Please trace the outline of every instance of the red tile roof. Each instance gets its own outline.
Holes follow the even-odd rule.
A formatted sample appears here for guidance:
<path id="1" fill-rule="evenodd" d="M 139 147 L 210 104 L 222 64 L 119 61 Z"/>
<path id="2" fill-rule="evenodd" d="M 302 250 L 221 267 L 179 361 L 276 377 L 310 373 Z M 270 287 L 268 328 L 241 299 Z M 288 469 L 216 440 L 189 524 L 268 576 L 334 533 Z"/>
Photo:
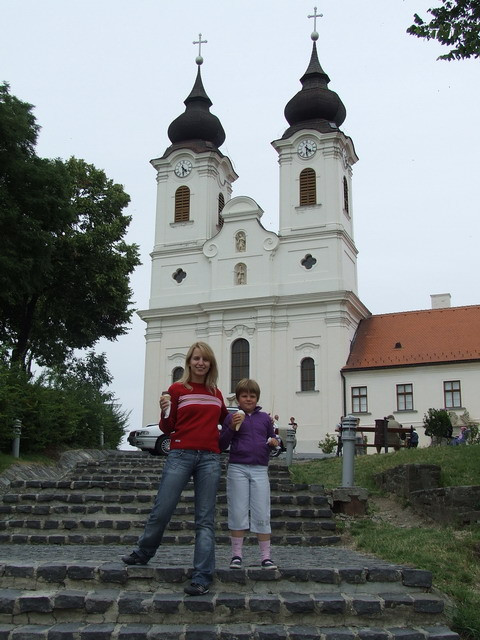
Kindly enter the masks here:
<path id="1" fill-rule="evenodd" d="M 364 319 L 360 322 L 344 371 L 358 369 L 467 361 L 480 360 L 480 305 L 475 305 L 377 315 Z"/>

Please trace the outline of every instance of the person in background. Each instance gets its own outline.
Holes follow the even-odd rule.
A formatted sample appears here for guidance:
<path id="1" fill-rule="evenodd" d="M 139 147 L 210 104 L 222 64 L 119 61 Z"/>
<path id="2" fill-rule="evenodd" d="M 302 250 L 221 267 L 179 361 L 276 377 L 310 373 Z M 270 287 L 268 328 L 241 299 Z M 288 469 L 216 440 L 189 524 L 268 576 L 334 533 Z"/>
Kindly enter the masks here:
<path id="1" fill-rule="evenodd" d="M 410 429 L 410 432 L 409 437 L 407 443 L 407 448 L 418 448 L 419 438 L 418 434 L 416 430 L 412 425 Z"/>
<path id="2" fill-rule="evenodd" d="M 400 433 L 398 432 L 391 431 L 391 429 L 397 429 L 403 426 L 396 420 L 392 414 L 386 417 L 388 421 L 387 428 L 387 443 L 388 447 L 392 447 L 395 451 L 399 451 L 401 447 L 401 442 Z"/>
<path id="3" fill-rule="evenodd" d="M 342 438 L 342 428 L 341 423 L 338 423 L 335 428 L 335 430 L 337 433 L 337 440 L 336 457 L 338 457 L 342 456 L 343 443 Z"/>
<path id="4" fill-rule="evenodd" d="M 271 558 L 270 493 L 270 485 L 268 475 L 270 448 L 278 446 L 279 442 L 276 438 L 271 416 L 261 410 L 257 403 L 260 397 L 260 387 L 255 380 L 243 379 L 236 386 L 235 393 L 239 408 L 246 415 L 237 430 L 235 422 L 236 414 L 227 416 L 222 426 L 220 437 L 220 448 L 224 450 L 230 447 L 227 477 L 228 526 L 230 531 L 232 554 L 230 568 L 241 568 L 243 560 L 243 545 L 245 532 L 249 530 L 256 534 L 259 543 L 262 569 L 277 569 Z"/>
<path id="5" fill-rule="evenodd" d="M 298 425 L 295 420 L 294 416 L 290 417 L 290 421 L 288 426 L 291 428 L 296 432 L 298 427 Z"/>
<path id="6" fill-rule="evenodd" d="M 169 387 L 168 392 L 160 397 L 161 414 L 160 429 L 171 436 L 170 452 L 165 462 L 156 499 L 136 549 L 130 554 L 121 558 L 126 565 L 145 565 L 155 554 L 161 543 L 164 531 L 172 516 L 183 490 L 193 476 L 195 509 L 195 536 L 194 565 L 191 584 L 185 587 L 185 593 L 192 596 L 206 594 L 213 579 L 215 563 L 215 519 L 216 497 L 221 472 L 218 427 L 228 414 L 222 395 L 217 386 L 218 371 L 215 356 L 210 346 L 202 342 L 197 342 L 188 349 L 183 377 Z"/>
<path id="7" fill-rule="evenodd" d="M 456 446 L 464 444 L 466 444 L 468 439 L 468 431 L 466 426 L 462 426 L 460 429 L 460 434 L 456 437 L 452 439 L 451 440 L 449 444 L 452 446 Z"/>

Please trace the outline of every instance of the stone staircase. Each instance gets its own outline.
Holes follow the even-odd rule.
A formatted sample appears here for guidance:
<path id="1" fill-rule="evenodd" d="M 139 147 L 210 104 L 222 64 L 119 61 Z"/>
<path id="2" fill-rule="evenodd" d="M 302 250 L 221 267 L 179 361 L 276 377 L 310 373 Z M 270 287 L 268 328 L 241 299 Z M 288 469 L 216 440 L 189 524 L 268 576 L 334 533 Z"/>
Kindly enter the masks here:
<path id="1" fill-rule="evenodd" d="M 291 484 L 285 464 L 271 462 L 273 556 L 280 570 L 261 570 L 256 545 L 245 548 L 245 568 L 229 570 L 230 549 L 226 520 L 225 481 L 218 495 L 216 580 L 209 594 L 197 597 L 186 597 L 182 589 L 191 577 L 193 530 L 193 493 L 190 485 L 184 493 L 157 555 L 147 566 L 125 567 L 118 557 L 134 547 L 153 502 L 164 459 L 137 452 L 108 451 L 84 453 L 73 469 L 23 471 L 17 467 L 4 482 L 0 503 L 0 640 L 158 640 L 307 640 L 315 638 L 329 640 L 457 640 L 458 636 L 447 628 L 443 597 L 433 592 L 430 572 L 389 564 L 342 547 L 326 497 L 310 490 L 309 486 Z M 246 542 L 256 543 L 254 535 Z M 248 564 L 253 557 L 257 564 Z"/>

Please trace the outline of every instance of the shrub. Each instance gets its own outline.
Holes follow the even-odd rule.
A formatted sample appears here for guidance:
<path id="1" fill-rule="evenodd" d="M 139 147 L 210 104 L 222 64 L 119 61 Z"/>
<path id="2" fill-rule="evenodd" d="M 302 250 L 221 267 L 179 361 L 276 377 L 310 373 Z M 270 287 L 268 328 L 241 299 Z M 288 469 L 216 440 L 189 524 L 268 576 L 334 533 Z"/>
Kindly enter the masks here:
<path id="1" fill-rule="evenodd" d="M 323 453 L 328 454 L 332 453 L 336 447 L 337 443 L 337 439 L 333 436 L 327 433 L 324 440 L 319 440 L 318 446 L 322 451 Z"/>

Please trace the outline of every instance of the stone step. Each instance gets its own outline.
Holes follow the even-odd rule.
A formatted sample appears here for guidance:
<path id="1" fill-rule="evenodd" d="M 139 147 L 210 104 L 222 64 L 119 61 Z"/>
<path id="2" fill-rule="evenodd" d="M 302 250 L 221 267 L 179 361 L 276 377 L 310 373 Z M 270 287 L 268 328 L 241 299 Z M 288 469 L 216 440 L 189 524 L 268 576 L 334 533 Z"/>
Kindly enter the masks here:
<path id="1" fill-rule="evenodd" d="M 45 516 L 55 516 L 72 514 L 78 517 L 82 515 L 93 515 L 98 514 L 111 515 L 146 516 L 151 512 L 151 504 L 140 506 L 136 505 L 108 504 L 53 504 L 37 504 L 36 500 L 32 500 L 32 504 L 10 504 L 0 505 L 0 517 L 6 521 L 13 517 L 30 515 Z M 315 508 L 310 509 L 300 508 L 282 508 L 273 507 L 271 511 L 271 519 L 282 519 L 286 521 L 292 521 L 314 519 L 332 519 L 332 511 L 328 508 L 321 509 Z M 194 504 L 177 507 L 173 516 L 194 516 Z M 227 517 L 228 511 L 224 505 L 217 509 L 217 517 Z"/>
<path id="2" fill-rule="evenodd" d="M 97 615 L 99 621 L 117 624 L 122 623 L 166 624 L 193 623 L 208 624 L 254 622 L 258 624 L 305 624 L 325 626 L 348 625 L 361 626 L 368 625 L 373 619 L 378 627 L 401 624 L 406 625 L 443 623 L 444 601 L 435 594 L 414 594 L 381 593 L 377 595 L 357 593 L 351 594 L 318 592 L 300 593 L 285 591 L 274 593 L 243 593 L 215 590 L 203 596 L 193 598 L 184 594 L 183 584 L 173 586 L 166 592 L 157 591 L 152 593 L 119 589 L 104 589 L 100 591 L 73 589 L 44 589 L 40 591 L 13 589 L 3 590 L 0 599 L 0 624 L 53 624 L 57 622 L 87 622 Z"/>
<path id="3" fill-rule="evenodd" d="M 301 593 L 308 592 L 334 592 L 348 594 L 362 593 L 367 594 L 389 593 L 404 594 L 423 594 L 432 591 L 432 572 L 394 565 L 383 565 L 370 559 L 370 566 L 361 566 L 358 562 L 348 559 L 348 553 L 341 549 L 336 550 L 338 556 L 347 556 L 346 566 L 291 566 L 286 559 L 294 550 L 275 548 L 275 555 L 279 560 L 280 568 L 276 570 L 265 570 L 260 567 L 256 551 L 245 555 L 243 569 L 229 569 L 229 549 L 217 546 L 217 568 L 215 572 L 215 590 L 248 594 L 280 591 Z M 191 578 L 192 569 L 175 561 L 175 554 L 163 548 L 163 560 L 170 559 L 173 563 L 169 565 L 155 558 L 147 566 L 126 566 L 119 558 L 121 551 L 117 549 L 118 556 L 110 561 L 74 560 L 71 556 L 67 559 L 51 557 L 46 561 L 33 562 L 14 560 L 1 562 L 0 589 L 24 589 L 41 591 L 54 586 L 75 589 L 96 590 L 120 587 L 124 590 L 141 590 L 146 593 L 157 592 L 170 593 L 175 585 L 183 584 Z M 191 559 L 192 553 L 187 554 L 185 550 L 177 553 L 178 557 Z M 250 563 L 248 556 L 255 557 L 257 564 Z M 311 552 L 313 564 L 319 565 Z"/>
<path id="4" fill-rule="evenodd" d="M 43 533 L 33 532 L 29 529 L 23 533 L 0 533 L 0 544 L 31 545 L 124 545 L 132 546 L 137 543 L 139 535 L 143 529 L 139 527 L 137 533 L 125 533 L 114 531 L 113 526 L 108 533 L 100 531 L 93 533 L 69 533 L 65 530 L 61 530 L 51 533 Z M 341 537 L 332 532 L 325 532 L 320 528 L 315 535 L 304 534 L 272 533 L 271 539 L 272 545 L 288 545 L 323 546 L 340 544 Z M 173 535 L 167 531 L 163 538 L 163 545 L 194 545 L 194 533 Z M 225 535 L 217 534 L 215 538 L 217 544 L 228 544 L 230 539 L 225 526 Z M 248 535 L 243 539 L 246 545 L 257 544 L 257 539 L 255 535 Z"/>
<path id="5" fill-rule="evenodd" d="M 280 624 L 269 624 L 257 625 L 253 623 L 235 624 L 177 624 L 173 625 L 155 624 L 127 624 L 66 622 L 49 625 L 26 624 L 26 625 L 0 624 L 0 640 L 181 640 L 359 640 L 458 640 L 459 636 L 444 625 L 406 627 L 402 626 L 380 628 L 370 627 L 320 627 L 303 624 L 284 625 Z"/>
<path id="6" fill-rule="evenodd" d="M 55 530 L 84 532 L 93 530 L 102 531 L 132 531 L 139 532 L 143 531 L 147 518 L 119 519 L 113 515 L 111 518 L 64 518 L 56 519 L 48 518 L 41 519 L 37 517 L 21 518 L 16 518 L 0 521 L 0 532 L 7 533 L 21 533 L 25 530 L 34 531 L 51 531 Z M 275 519 L 271 521 L 272 534 L 287 533 L 309 533 L 314 532 L 319 535 L 323 532 L 331 533 L 337 529 L 335 521 L 318 519 L 314 521 Z M 195 521 L 187 516 L 186 520 L 173 517 L 166 529 L 172 531 L 195 531 Z M 228 531 L 227 521 L 223 520 L 216 523 L 216 531 Z"/>
<path id="7" fill-rule="evenodd" d="M 11 492 L 5 493 L 0 499 L 0 503 L 4 505 L 23 504 L 31 503 L 36 504 L 52 503 L 81 504 L 91 503 L 102 504 L 147 504 L 152 505 L 157 492 L 139 493 L 124 492 L 120 493 L 100 492 L 93 490 L 89 491 L 85 490 L 75 493 L 67 488 L 62 487 L 62 491 L 46 491 L 25 493 Z M 272 493 L 271 498 L 271 505 L 285 508 L 295 506 L 319 508 L 329 508 L 328 497 L 306 492 L 298 494 Z M 186 503 L 193 503 L 193 494 L 185 490 L 180 499 L 179 504 Z M 217 499 L 217 504 L 227 504 L 226 494 L 218 494 Z"/>
<path id="8" fill-rule="evenodd" d="M 58 480 L 47 479 L 35 480 L 15 480 L 11 482 L 10 487 L 13 490 L 23 491 L 29 489 L 46 490 L 66 489 L 76 491 L 80 490 L 83 491 L 91 489 L 140 491 L 158 491 L 159 478 L 155 477 L 151 480 L 143 474 L 137 479 L 127 479 L 119 477 L 108 479 L 107 478 L 74 480 L 69 477 Z M 270 479 L 270 487 L 272 493 L 278 492 L 295 493 L 309 490 L 309 486 L 305 484 L 295 484 L 287 479 L 280 480 Z M 219 492 L 226 492 L 226 482 L 224 478 L 219 484 Z M 185 491 L 193 491 L 194 487 L 193 482 L 189 482 L 185 487 Z"/>

